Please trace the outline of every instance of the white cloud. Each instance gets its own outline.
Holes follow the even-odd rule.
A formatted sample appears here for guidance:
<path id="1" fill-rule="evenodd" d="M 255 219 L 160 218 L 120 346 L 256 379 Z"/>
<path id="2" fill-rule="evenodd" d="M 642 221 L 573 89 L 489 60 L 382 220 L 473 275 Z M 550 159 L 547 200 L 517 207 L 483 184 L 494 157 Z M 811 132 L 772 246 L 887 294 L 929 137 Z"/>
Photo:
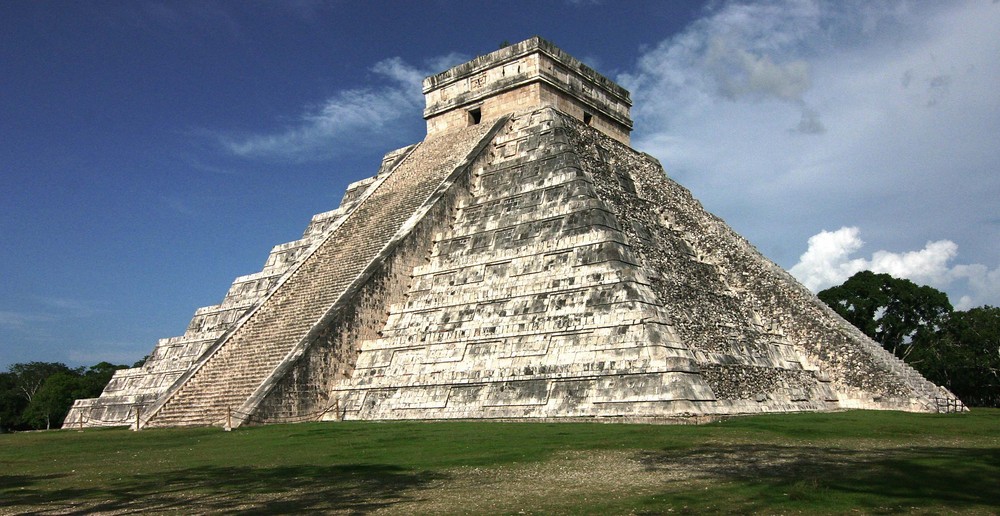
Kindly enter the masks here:
<path id="1" fill-rule="evenodd" d="M 1000 266 L 993 269 L 981 264 L 955 266 L 951 271 L 951 276 L 957 281 L 963 281 L 968 284 L 968 293 L 960 296 L 957 302 L 953 300 L 957 309 L 965 310 L 974 307 L 988 304 L 994 306 L 1000 306 Z"/>
<path id="2" fill-rule="evenodd" d="M 1000 263 L 1000 222 L 996 215 L 1000 190 L 1000 149 L 995 140 L 1000 131 L 1000 30 L 1000 3 L 825 2 L 806 0 L 774 0 L 749 3 L 723 2 L 684 31 L 660 43 L 641 56 L 634 70 L 617 79 L 633 92 L 635 127 L 633 146 L 657 156 L 670 174 L 771 258 L 786 267 L 795 264 L 802 249 L 793 244 L 812 237 L 844 254 L 845 260 L 810 246 L 813 256 L 802 262 L 813 282 L 826 283 L 852 269 L 861 240 L 847 230 L 815 234 L 819 227 L 862 227 L 873 249 L 921 249 L 910 253 L 873 253 L 865 262 L 929 279 L 947 287 L 953 301 L 968 295 L 973 302 L 1000 304 L 1000 290 L 990 287 L 993 269 L 981 265 L 942 267 L 961 248 L 964 262 L 983 264 Z M 823 260 L 841 269 L 820 268 Z"/>
<path id="3" fill-rule="evenodd" d="M 60 317 L 90 317 L 94 315 L 106 311 L 89 301 L 83 301 L 76 299 L 57 297 L 35 296 L 34 300 L 53 311 L 57 312 Z"/>
<path id="4" fill-rule="evenodd" d="M 900 253 L 882 250 L 874 252 L 870 259 L 851 257 L 864 246 L 858 227 L 844 227 L 834 231 L 823 231 L 809 238 L 807 251 L 801 255 L 799 261 L 789 272 L 813 292 L 840 284 L 857 272 L 868 270 L 878 273 L 887 273 L 897 278 L 906 278 L 918 284 L 925 284 L 942 290 L 949 289 L 967 293 L 951 300 L 960 310 L 989 303 L 1000 295 L 1000 266 L 992 270 L 982 264 L 962 265 L 948 265 L 958 254 L 958 245 L 948 240 L 929 242 L 920 250 Z"/>
<path id="5" fill-rule="evenodd" d="M 412 115 L 418 108 L 416 101 L 411 94 L 396 86 L 377 89 L 355 89 L 341 92 L 302 114 L 296 123 L 277 132 L 239 137 L 229 136 L 223 138 L 222 143 L 228 151 L 240 157 L 251 158 L 267 157 L 297 161 L 309 161 L 328 158 L 336 154 L 338 146 L 354 139 L 362 133 L 369 135 L 408 115 Z"/>
<path id="6" fill-rule="evenodd" d="M 955 243 L 948 240 L 943 240 L 932 242 L 928 242 L 922 250 L 899 253 L 895 253 L 881 250 L 874 253 L 870 262 L 870 269 L 880 272 L 884 272 L 897 277 L 904 277 L 917 281 L 939 284 L 946 281 L 949 273 L 947 263 L 957 255 L 958 247 Z"/>
<path id="7" fill-rule="evenodd" d="M 844 228 L 832 232 L 824 231 L 809 238 L 807 251 L 800 257 L 799 262 L 788 271 L 813 292 L 841 283 L 856 272 L 867 269 L 864 259 L 849 259 L 850 255 L 858 250 L 863 246 L 863 242 L 860 238 L 858 228 Z"/>
<path id="8" fill-rule="evenodd" d="M 618 78 L 635 93 L 637 117 L 656 117 L 661 122 L 668 121 L 676 111 L 669 108 L 688 104 L 696 99 L 695 110 L 701 110 L 722 99 L 734 102 L 760 103 L 768 100 L 782 103 L 801 113 L 802 122 L 791 129 L 805 128 L 807 132 L 821 132 L 818 111 L 807 106 L 804 96 L 813 83 L 809 62 L 792 54 L 789 49 L 811 35 L 821 21 L 820 9 L 811 2 L 788 2 L 784 3 L 729 4 L 712 15 L 695 22 L 689 30 L 663 43 L 640 58 L 637 71 Z"/>
<path id="9" fill-rule="evenodd" d="M 330 158 L 343 150 L 359 145 L 377 143 L 384 146 L 387 137 L 396 136 L 412 127 L 401 121 L 420 120 L 423 101 L 421 82 L 426 75 L 462 61 L 464 57 L 456 53 L 429 59 L 425 67 L 417 68 L 397 57 L 386 59 L 375 64 L 370 70 L 383 79 L 383 86 L 352 89 L 339 92 L 316 106 L 308 108 L 293 124 L 280 130 L 262 134 L 238 136 L 227 135 L 221 138 L 222 145 L 231 153 L 246 158 L 269 158 L 294 161 L 312 161 Z"/>

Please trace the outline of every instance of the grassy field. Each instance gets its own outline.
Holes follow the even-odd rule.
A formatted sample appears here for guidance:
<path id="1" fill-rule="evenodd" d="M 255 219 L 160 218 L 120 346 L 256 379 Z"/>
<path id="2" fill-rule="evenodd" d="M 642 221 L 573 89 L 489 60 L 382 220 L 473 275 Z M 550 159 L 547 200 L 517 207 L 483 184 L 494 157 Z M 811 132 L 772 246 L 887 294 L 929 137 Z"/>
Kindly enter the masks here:
<path id="1" fill-rule="evenodd" d="M 775 415 L 741 418 L 700 426 L 637 425 L 582 423 L 494 423 L 486 422 L 314 423 L 238 429 L 233 432 L 209 429 L 51 431 L 0 435 L 0 513 L 252 512 L 435 513 L 649 514 L 672 513 L 953 513 L 996 514 L 1000 509 L 1000 410 L 981 409 L 958 416 L 855 411 L 829 414 Z"/>

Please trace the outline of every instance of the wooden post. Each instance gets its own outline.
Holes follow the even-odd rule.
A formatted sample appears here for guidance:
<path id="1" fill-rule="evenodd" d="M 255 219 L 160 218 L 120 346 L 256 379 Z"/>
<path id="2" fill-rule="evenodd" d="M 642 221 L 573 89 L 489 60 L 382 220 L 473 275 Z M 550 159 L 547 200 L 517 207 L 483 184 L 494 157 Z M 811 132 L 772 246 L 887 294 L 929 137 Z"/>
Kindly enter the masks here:
<path id="1" fill-rule="evenodd" d="M 136 407 L 135 426 L 135 431 L 139 431 L 140 429 L 140 418 L 142 405 L 138 404 L 134 407 Z"/>
<path id="2" fill-rule="evenodd" d="M 231 431 L 232 429 L 232 415 L 231 406 L 227 406 L 226 424 L 224 428 L 225 431 Z"/>

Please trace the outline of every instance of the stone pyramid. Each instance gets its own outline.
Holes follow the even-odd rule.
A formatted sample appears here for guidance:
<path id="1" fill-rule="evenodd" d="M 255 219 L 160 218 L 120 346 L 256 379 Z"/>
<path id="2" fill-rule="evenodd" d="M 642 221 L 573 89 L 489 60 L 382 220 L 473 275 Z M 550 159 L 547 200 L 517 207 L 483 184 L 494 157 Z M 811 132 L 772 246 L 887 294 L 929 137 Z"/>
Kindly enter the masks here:
<path id="1" fill-rule="evenodd" d="M 261 272 L 238 278 L 220 305 L 198 309 L 184 336 L 161 340 L 142 367 L 118 372 L 98 399 L 77 400 L 64 426 L 134 425 L 140 427 L 249 424 L 340 419 L 547 419 L 706 420 L 726 415 L 853 408 L 938 411 L 963 407 L 947 390 L 934 385 L 851 326 L 668 178 L 656 159 L 629 148 L 629 93 L 546 41 L 533 37 L 424 80 L 428 136 L 423 142 L 387 154 L 376 176 L 351 184 L 338 209 L 315 216 L 301 239 L 274 247 Z"/>

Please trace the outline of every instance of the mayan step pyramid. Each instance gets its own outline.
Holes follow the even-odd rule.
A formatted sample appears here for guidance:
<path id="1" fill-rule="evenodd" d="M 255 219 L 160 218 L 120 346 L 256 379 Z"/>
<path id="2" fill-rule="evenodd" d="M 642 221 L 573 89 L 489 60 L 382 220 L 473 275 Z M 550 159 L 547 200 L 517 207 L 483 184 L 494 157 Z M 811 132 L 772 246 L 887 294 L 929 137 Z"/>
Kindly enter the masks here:
<path id="1" fill-rule="evenodd" d="M 142 367 L 118 372 L 98 399 L 77 400 L 64 426 L 134 425 L 138 427 L 251 424 L 316 420 L 467 419 L 539 419 L 704 420 L 735 414 L 863 408 L 933 412 L 963 407 L 948 391 L 929 382 L 842 319 L 669 178 L 656 160 L 629 147 L 630 93 L 540 38 L 531 38 L 424 80 L 428 135 L 423 142 L 386 154 L 376 176 L 351 184 L 338 209 L 315 216 L 301 239 L 274 247 L 261 272 L 237 278 L 222 304 L 197 310 L 185 335 L 160 341 Z"/>

